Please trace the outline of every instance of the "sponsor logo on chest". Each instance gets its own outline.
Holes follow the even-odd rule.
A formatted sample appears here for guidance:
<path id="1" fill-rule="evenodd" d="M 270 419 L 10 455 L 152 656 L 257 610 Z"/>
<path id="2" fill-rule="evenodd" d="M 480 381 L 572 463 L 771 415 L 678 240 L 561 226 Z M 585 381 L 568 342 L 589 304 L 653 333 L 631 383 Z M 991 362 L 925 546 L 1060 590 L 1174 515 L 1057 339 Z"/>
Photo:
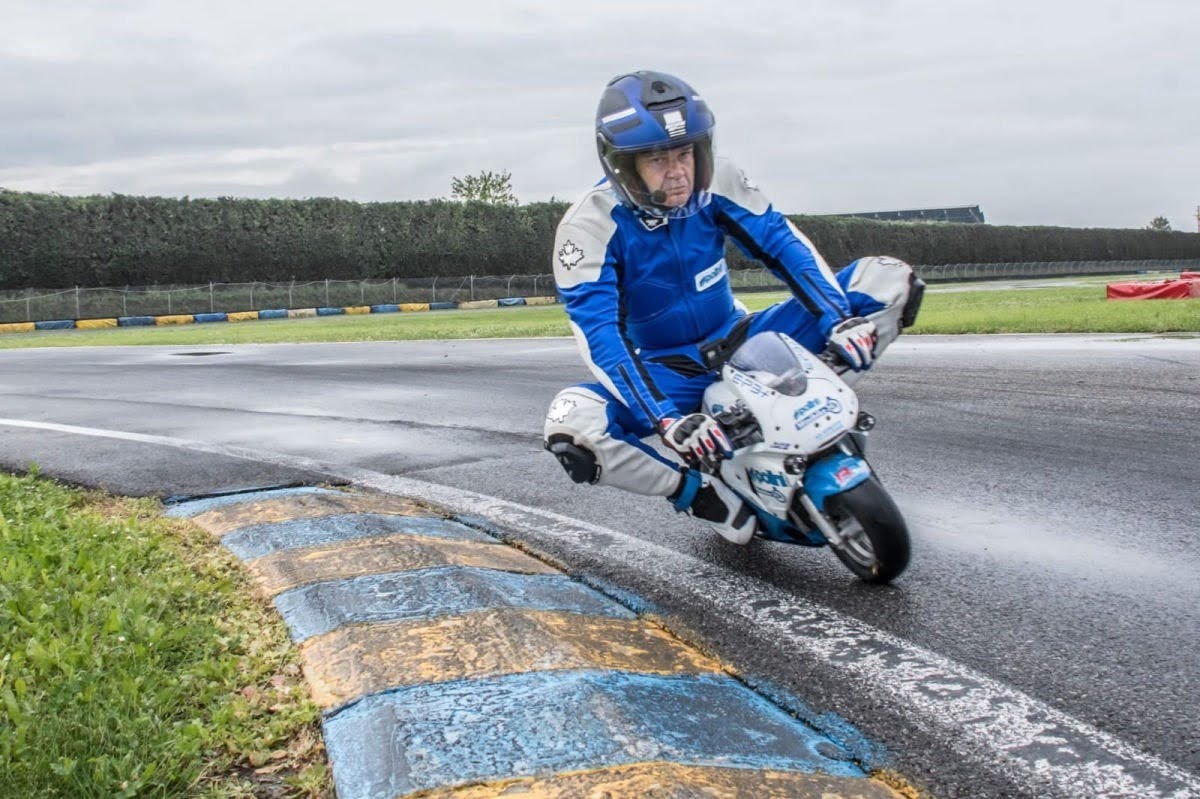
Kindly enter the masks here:
<path id="1" fill-rule="evenodd" d="M 695 276 L 695 282 L 697 291 L 704 291 L 717 283 L 728 274 L 727 261 L 723 258 Z"/>

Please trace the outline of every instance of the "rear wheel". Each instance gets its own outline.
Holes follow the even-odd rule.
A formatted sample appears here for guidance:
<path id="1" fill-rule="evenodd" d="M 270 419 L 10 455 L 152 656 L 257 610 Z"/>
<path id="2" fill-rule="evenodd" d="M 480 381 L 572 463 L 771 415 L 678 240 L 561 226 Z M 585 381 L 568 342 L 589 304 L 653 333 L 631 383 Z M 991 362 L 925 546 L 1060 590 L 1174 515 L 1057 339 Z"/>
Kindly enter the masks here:
<path id="1" fill-rule="evenodd" d="M 837 526 L 843 538 L 842 546 L 832 548 L 839 559 L 859 578 L 869 583 L 887 583 L 902 573 L 908 564 L 910 556 L 910 543 L 906 524 L 894 502 L 876 478 L 872 476 L 861 484 L 845 492 L 831 496 L 825 501 L 826 513 Z"/>

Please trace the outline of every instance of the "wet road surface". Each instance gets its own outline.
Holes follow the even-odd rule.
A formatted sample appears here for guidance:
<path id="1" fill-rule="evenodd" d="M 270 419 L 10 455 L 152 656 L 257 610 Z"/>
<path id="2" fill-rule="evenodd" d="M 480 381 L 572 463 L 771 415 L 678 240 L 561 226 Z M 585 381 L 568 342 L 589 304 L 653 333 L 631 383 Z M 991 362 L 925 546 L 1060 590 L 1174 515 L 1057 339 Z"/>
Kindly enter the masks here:
<path id="1" fill-rule="evenodd" d="M 629 538 L 680 557 L 675 573 L 634 565 L 567 538 L 547 536 L 536 545 L 572 566 L 640 594 L 738 668 L 806 698 L 812 713 L 837 713 L 889 749 L 902 767 L 941 796 L 1033 795 L 1018 777 L 987 767 L 987 752 L 946 751 L 933 728 L 797 650 L 784 627 L 748 625 L 736 598 L 770 595 L 827 607 L 995 681 L 1193 776 L 1200 772 L 1200 502 L 1196 501 L 1200 465 L 1200 338 L 991 336 L 915 338 L 899 341 L 859 387 L 864 406 L 880 420 L 868 454 L 909 521 L 914 539 L 913 563 L 896 585 L 881 589 L 862 586 L 826 551 L 757 543 L 745 549 L 731 547 L 656 500 L 573 486 L 539 443 L 543 410 L 560 387 L 589 378 L 569 340 L 0 350 L 0 448 L 0 464 L 16 470 L 36 461 L 47 474 L 128 494 L 176 494 L 328 478 L 315 461 L 434 482 L 569 516 Z M 695 563 L 706 564 L 714 584 L 731 586 L 725 595 L 703 590 L 704 568 L 677 579 Z"/>

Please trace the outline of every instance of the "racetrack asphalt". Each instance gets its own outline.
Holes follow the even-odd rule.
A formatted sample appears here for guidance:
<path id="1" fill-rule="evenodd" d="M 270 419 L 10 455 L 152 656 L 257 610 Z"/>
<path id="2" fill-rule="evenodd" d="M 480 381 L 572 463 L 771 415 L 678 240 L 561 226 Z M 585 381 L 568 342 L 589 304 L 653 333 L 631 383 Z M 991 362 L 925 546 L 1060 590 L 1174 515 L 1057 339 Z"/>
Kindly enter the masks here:
<path id="1" fill-rule="evenodd" d="M 545 405 L 561 385 L 585 378 L 570 341 L 477 342 L 196 348 L 225 355 L 196 358 L 184 348 L 1 353 L 0 460 L 18 470 L 34 459 L 49 473 L 131 494 L 194 493 L 222 488 L 352 479 L 356 469 L 476 492 L 584 522 L 571 528 L 557 516 L 519 534 L 572 572 L 632 590 L 679 630 L 761 685 L 801 699 L 807 719 L 835 713 L 887 747 L 895 762 L 940 796 L 1078 795 L 1033 789 L 1005 769 L 986 739 L 955 741 L 880 694 L 864 677 L 822 663 L 801 645 L 805 632 L 779 617 L 828 610 L 893 635 L 1062 713 L 1161 764 L 1174 764 L 1193 785 L 1198 767 L 1196 648 L 1197 600 L 1194 492 L 1198 356 L 1196 339 L 1018 336 L 902 339 L 860 389 L 866 405 L 882 422 L 873 436 L 873 463 L 909 518 L 917 540 L 913 566 L 895 587 L 878 591 L 857 586 L 832 558 L 770 544 L 733 551 L 659 506 L 575 488 L 539 448 L 538 433 Z M 116 430 L 122 438 L 85 433 Z M 179 448 L 180 440 L 209 446 Z"/>

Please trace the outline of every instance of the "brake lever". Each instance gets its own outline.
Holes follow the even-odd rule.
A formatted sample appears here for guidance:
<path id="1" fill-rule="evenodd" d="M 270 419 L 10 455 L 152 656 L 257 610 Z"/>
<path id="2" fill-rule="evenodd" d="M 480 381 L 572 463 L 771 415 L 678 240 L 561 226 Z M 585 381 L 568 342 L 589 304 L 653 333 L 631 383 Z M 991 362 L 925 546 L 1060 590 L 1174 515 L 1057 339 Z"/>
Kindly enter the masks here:
<path id="1" fill-rule="evenodd" d="M 840 375 L 852 370 L 850 366 L 837 350 L 833 349 L 827 349 L 821 353 L 816 357 L 821 361 L 834 370 L 836 374 Z"/>

